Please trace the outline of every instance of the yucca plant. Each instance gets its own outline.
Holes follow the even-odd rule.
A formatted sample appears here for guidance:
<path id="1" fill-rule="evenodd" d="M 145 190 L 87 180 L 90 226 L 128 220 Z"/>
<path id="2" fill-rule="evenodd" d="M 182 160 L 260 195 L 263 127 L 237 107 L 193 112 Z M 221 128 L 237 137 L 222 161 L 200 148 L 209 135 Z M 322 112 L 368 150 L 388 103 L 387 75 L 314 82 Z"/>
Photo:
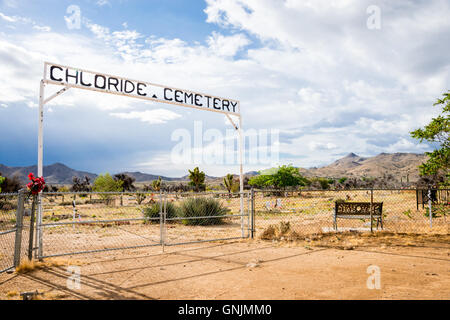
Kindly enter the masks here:
<path id="1" fill-rule="evenodd" d="M 227 174 L 223 179 L 224 185 L 228 192 L 231 193 L 232 185 L 233 185 L 233 181 L 234 177 L 233 174 Z"/>
<path id="2" fill-rule="evenodd" d="M 191 218 L 182 220 L 183 224 L 188 225 L 215 225 L 223 223 L 223 219 L 221 216 L 227 215 L 230 211 L 229 209 L 225 207 L 217 200 L 213 198 L 188 198 L 181 204 L 180 211 L 182 217 Z M 196 218 L 194 217 L 215 217 L 213 218 Z"/>
<path id="3" fill-rule="evenodd" d="M 143 210 L 143 212 L 144 216 L 150 219 L 154 219 L 155 220 L 150 220 L 150 222 L 159 222 L 160 221 L 153 218 L 159 218 L 160 216 L 160 202 L 156 202 L 146 207 Z M 179 208 L 176 206 L 171 202 L 167 202 L 167 210 L 166 219 L 169 218 L 174 218 L 178 216 L 179 216 Z"/>

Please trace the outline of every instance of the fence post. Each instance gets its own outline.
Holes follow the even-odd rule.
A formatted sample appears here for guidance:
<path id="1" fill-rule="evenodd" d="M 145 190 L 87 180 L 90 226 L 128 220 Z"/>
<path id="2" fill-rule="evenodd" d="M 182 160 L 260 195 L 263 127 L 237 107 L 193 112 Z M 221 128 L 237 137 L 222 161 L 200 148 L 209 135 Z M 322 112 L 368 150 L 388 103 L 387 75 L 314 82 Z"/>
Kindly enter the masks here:
<path id="1" fill-rule="evenodd" d="M 247 200 L 247 207 L 246 211 L 247 219 L 247 229 L 246 238 L 250 238 L 251 237 L 250 233 L 251 233 L 251 223 L 250 219 L 251 211 L 251 194 L 249 193 L 246 194 Z"/>
<path id="2" fill-rule="evenodd" d="M 431 187 L 429 187 L 428 190 L 428 200 L 429 210 L 430 226 L 430 230 L 432 227 L 432 206 L 431 191 Z"/>
<path id="3" fill-rule="evenodd" d="M 28 255 L 28 259 L 31 261 L 33 257 L 33 252 L 34 250 L 33 246 L 35 222 L 35 212 L 37 201 L 37 195 L 33 195 L 32 198 L 32 205 L 30 217 L 30 223 L 29 238 Z"/>
<path id="4" fill-rule="evenodd" d="M 15 268 L 19 266 L 20 262 L 21 252 L 22 236 L 23 220 L 24 208 L 24 204 L 26 193 L 24 189 L 19 190 L 18 203 L 16 214 L 16 231 L 15 238 L 14 261 L 14 266 Z"/>
<path id="5" fill-rule="evenodd" d="M 164 194 L 164 202 L 163 219 L 163 227 L 162 244 L 162 250 L 164 253 L 166 238 L 166 225 L 167 207 L 167 194 Z"/>
<path id="6" fill-rule="evenodd" d="M 254 207 L 255 195 L 254 190 L 255 189 L 251 188 L 251 239 L 254 239 L 255 223 L 255 212 Z"/>
<path id="7" fill-rule="evenodd" d="M 370 209 L 370 230 L 372 234 L 373 231 L 373 188 L 371 188 L 371 192 Z M 378 228 L 378 223 L 377 225 L 377 230 Z"/>
<path id="8" fill-rule="evenodd" d="M 43 232 L 42 223 L 44 210 L 43 212 L 43 194 L 41 191 L 38 196 L 38 207 L 37 226 L 36 225 L 37 233 L 37 250 L 36 255 L 38 259 L 38 260 L 42 260 L 43 252 Z"/>
<path id="9" fill-rule="evenodd" d="M 77 213 L 76 200 L 76 195 L 74 195 L 74 198 L 72 202 L 73 210 L 73 217 L 72 221 L 75 222 Z M 73 231 L 75 231 L 75 223 L 73 223 L 72 226 Z"/>
<path id="10" fill-rule="evenodd" d="M 241 238 L 244 238 L 244 199 L 244 195 L 243 191 L 241 191 L 239 192 L 240 200 L 240 205 L 241 225 Z"/>
<path id="11" fill-rule="evenodd" d="M 160 214 L 160 244 L 163 245 L 163 203 L 162 192 L 160 188 Z"/>

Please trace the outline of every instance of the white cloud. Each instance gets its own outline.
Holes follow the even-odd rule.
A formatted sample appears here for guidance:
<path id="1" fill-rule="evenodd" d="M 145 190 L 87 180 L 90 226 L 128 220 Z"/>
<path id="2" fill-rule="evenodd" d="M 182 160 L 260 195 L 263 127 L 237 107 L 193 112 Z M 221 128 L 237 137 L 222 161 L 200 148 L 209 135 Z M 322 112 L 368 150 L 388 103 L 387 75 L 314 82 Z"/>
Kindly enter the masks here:
<path id="1" fill-rule="evenodd" d="M 47 26 L 41 26 L 35 25 L 34 24 L 33 29 L 46 32 L 50 32 L 51 31 L 51 27 Z"/>
<path id="2" fill-rule="evenodd" d="M 51 31 L 43 32 L 23 30 L 10 35 L 0 32 L 0 104 L 37 102 L 39 80 L 42 76 L 42 62 L 47 60 L 89 69 L 237 99 L 241 101 L 244 129 L 255 128 L 279 129 L 289 137 L 280 144 L 281 152 L 296 165 L 313 165 L 335 159 L 338 154 L 351 152 L 371 155 L 378 152 L 425 150 L 426 145 L 417 146 L 409 140 L 409 131 L 424 125 L 439 111 L 431 104 L 450 87 L 450 63 L 448 59 L 450 26 L 448 2 L 437 0 L 417 3 L 407 2 L 401 6 L 390 1 L 381 1 L 383 29 L 376 31 L 366 29 L 366 8 L 372 1 L 327 1 L 213 0 L 207 0 L 207 21 L 229 29 L 210 34 L 203 42 L 189 43 L 183 39 L 161 37 L 132 30 L 114 30 L 84 19 L 83 24 L 92 34 Z M 49 104 L 55 112 L 60 108 L 75 108 L 79 105 L 106 110 L 115 117 L 137 120 L 152 124 L 181 120 L 179 115 L 173 112 L 135 109 L 143 103 L 122 97 L 70 90 Z M 9 23 L 19 22 L 19 17 L 0 14 L 0 19 Z M 206 119 L 214 119 L 211 115 L 201 114 Z M 48 94 L 57 88 L 48 87 Z M 233 59 L 240 52 L 239 59 Z M 170 132 L 160 132 L 168 136 Z"/>
<path id="3" fill-rule="evenodd" d="M 110 5 L 110 2 L 107 0 L 99 0 L 95 3 L 99 6 Z"/>
<path id="4" fill-rule="evenodd" d="M 11 23 L 17 23 L 28 24 L 32 25 L 32 28 L 39 31 L 49 32 L 52 29 L 48 26 L 42 26 L 37 24 L 36 22 L 29 18 L 18 16 L 8 16 L 0 12 L 0 18 L 5 21 Z"/>
<path id="5" fill-rule="evenodd" d="M 4 108 L 8 108 L 8 105 L 3 103 L 2 104 L 1 102 L 0 107 Z"/>
<path id="6" fill-rule="evenodd" d="M 230 36 L 225 36 L 220 34 L 214 31 L 210 37 L 209 35 L 207 42 L 211 50 L 216 54 L 220 56 L 224 56 L 233 57 L 240 50 L 251 43 L 246 36 L 242 34 L 238 34 Z"/>
<path id="7" fill-rule="evenodd" d="M 308 143 L 308 145 L 309 149 L 313 151 L 318 150 L 330 150 L 335 149 L 338 147 L 333 143 L 327 142 L 329 143 L 323 142 L 312 141 Z"/>
<path id="8" fill-rule="evenodd" d="M 386 148 L 386 152 L 392 152 L 390 153 L 401 152 L 410 152 L 414 150 L 415 151 L 421 153 L 427 150 L 428 149 L 425 145 L 411 142 L 411 141 L 404 139 L 406 138 L 402 138 L 390 145 Z"/>
<path id="9" fill-rule="evenodd" d="M 124 119 L 137 119 L 144 122 L 151 124 L 162 124 L 167 123 L 167 121 L 173 120 L 181 117 L 180 115 L 174 112 L 164 109 L 153 109 L 155 110 L 135 111 L 124 113 L 110 113 L 110 115 L 116 117 Z"/>
<path id="10" fill-rule="evenodd" d="M 13 17 L 5 15 L 4 14 L 0 12 L 0 18 L 1 18 L 6 21 L 9 22 L 15 22 L 19 19 L 17 17 Z"/>

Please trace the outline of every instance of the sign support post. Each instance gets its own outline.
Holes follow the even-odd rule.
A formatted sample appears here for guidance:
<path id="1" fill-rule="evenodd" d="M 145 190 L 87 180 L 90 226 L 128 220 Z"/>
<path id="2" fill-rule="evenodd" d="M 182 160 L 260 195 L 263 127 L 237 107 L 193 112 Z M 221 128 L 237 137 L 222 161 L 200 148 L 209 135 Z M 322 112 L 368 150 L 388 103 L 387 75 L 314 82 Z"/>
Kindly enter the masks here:
<path id="1" fill-rule="evenodd" d="M 240 204 L 241 226 L 241 234 L 243 238 L 244 236 L 244 201 L 243 194 L 244 190 L 243 173 L 243 155 L 244 139 L 242 131 L 242 117 L 239 117 L 239 126 L 238 130 L 239 136 L 239 142 L 240 172 Z M 240 106 L 239 104 L 239 108 L 240 110 Z"/>

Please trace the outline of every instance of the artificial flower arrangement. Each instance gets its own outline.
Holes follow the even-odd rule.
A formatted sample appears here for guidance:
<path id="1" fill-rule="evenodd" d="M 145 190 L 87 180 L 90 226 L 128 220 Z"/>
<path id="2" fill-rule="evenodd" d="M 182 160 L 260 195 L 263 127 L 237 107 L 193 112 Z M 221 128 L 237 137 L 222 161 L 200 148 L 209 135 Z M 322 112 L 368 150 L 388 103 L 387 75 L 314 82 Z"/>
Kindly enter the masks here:
<path id="1" fill-rule="evenodd" d="M 29 190 L 32 195 L 36 195 L 38 194 L 44 189 L 45 185 L 45 181 L 43 177 L 35 177 L 33 173 L 29 173 L 28 176 L 28 177 L 30 181 L 27 185 L 28 190 Z"/>

